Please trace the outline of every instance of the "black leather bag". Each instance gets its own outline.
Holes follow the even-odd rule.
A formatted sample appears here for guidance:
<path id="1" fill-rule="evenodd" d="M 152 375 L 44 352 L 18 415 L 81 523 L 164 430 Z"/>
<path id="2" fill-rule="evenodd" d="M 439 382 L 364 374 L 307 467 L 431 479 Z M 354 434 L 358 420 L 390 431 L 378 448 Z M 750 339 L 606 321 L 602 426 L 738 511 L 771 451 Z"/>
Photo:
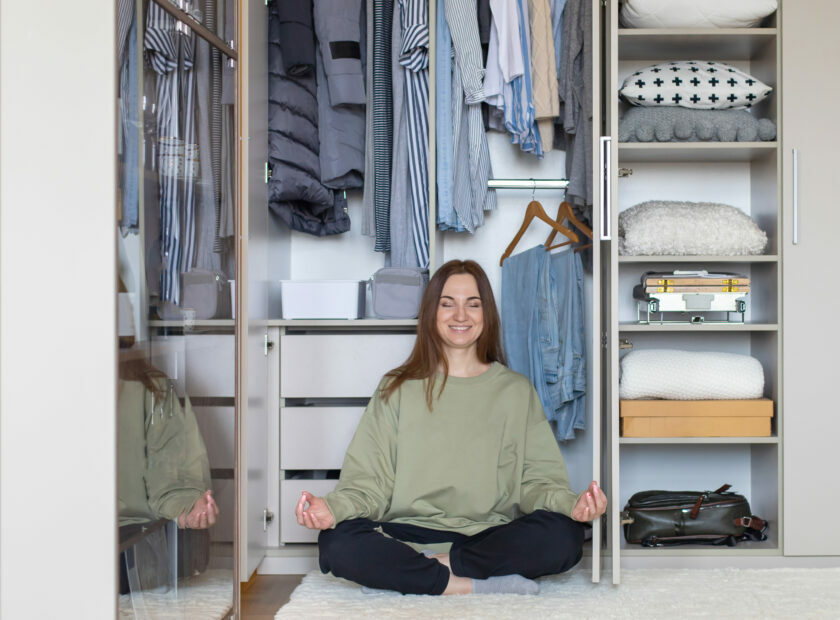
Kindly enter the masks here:
<path id="1" fill-rule="evenodd" d="M 739 542 L 747 540 L 761 541 L 766 539 L 767 522 L 752 514 L 748 501 L 743 495 L 727 491 L 731 486 L 727 484 L 714 491 L 697 492 L 693 491 L 669 491 L 655 490 L 636 493 L 630 498 L 621 515 L 625 537 L 628 542 L 650 547 L 655 547 L 685 544 L 701 544 L 734 546 Z"/>

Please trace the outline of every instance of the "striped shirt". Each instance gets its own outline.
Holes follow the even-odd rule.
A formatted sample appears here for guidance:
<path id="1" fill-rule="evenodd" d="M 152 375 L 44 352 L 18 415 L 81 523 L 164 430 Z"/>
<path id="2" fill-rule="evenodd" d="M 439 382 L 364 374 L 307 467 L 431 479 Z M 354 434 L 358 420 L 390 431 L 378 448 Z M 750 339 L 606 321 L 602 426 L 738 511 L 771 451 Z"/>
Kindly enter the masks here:
<path id="1" fill-rule="evenodd" d="M 405 69 L 405 96 L 408 138 L 408 154 L 410 189 L 412 208 L 412 234 L 418 265 L 422 268 L 429 268 L 429 227 L 428 162 L 429 113 L 428 54 L 429 40 L 428 15 L 428 0 L 399 0 L 401 7 L 401 17 L 403 36 L 400 63 Z"/>
<path id="2" fill-rule="evenodd" d="M 195 78 L 193 70 L 194 36 L 176 32 L 174 19 L 154 3 L 150 3 L 147 18 L 144 46 L 147 60 L 156 74 L 157 131 L 159 136 L 158 167 L 161 224 L 161 249 L 163 262 L 160 295 L 162 301 L 180 302 L 180 272 L 189 271 L 195 260 L 195 183 L 197 168 L 197 148 L 195 132 Z"/>
<path id="3" fill-rule="evenodd" d="M 375 251 L 384 252 L 390 251 L 390 197 L 393 132 L 391 41 L 393 22 L 393 0 L 374 0 L 373 85 L 372 89 L 373 113 L 374 179 L 366 179 L 374 184 Z"/>
<path id="4" fill-rule="evenodd" d="M 453 73 L 452 104 L 454 147 L 454 208 L 461 223 L 470 233 L 483 224 L 485 211 L 496 208 L 495 192 L 488 189 L 487 182 L 492 176 L 487 140 L 482 117 L 480 104 L 484 99 L 483 77 L 484 71 L 478 28 L 476 0 L 445 0 L 445 16 L 451 33 L 456 63 Z"/>

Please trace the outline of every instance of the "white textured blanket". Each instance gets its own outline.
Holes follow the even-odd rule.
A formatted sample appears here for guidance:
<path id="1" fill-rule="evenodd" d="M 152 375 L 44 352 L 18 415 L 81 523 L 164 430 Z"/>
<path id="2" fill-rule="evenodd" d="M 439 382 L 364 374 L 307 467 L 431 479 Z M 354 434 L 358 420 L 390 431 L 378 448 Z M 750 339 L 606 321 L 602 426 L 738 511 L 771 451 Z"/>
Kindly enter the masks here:
<path id="1" fill-rule="evenodd" d="M 654 398 L 676 400 L 752 399 L 763 397 L 764 381 L 763 368 L 758 360 L 750 356 L 723 352 L 703 352 L 661 349 L 631 351 L 621 360 L 620 399 L 635 399 Z"/>

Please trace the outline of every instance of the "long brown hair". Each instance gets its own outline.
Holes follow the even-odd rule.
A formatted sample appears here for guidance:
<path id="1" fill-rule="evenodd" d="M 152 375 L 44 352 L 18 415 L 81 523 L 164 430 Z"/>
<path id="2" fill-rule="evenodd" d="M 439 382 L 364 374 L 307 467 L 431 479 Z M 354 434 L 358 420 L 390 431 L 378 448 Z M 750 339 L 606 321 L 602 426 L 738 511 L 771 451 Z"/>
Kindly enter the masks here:
<path id="1" fill-rule="evenodd" d="M 450 260 L 435 272 L 423 294 L 419 309 L 416 341 L 412 351 L 405 363 L 385 374 L 391 379 L 382 390 L 382 398 L 386 401 L 405 381 L 421 379 L 426 381 L 426 399 L 428 408 L 431 412 L 434 393 L 435 376 L 439 366 L 443 367 L 443 380 L 438 394 L 438 398 L 445 387 L 449 366 L 437 328 L 437 309 L 444 285 L 451 275 L 466 274 L 473 276 L 477 283 L 483 314 L 483 329 L 477 341 L 477 357 L 481 363 L 487 364 L 497 361 L 505 364 L 505 360 L 500 335 L 500 320 L 493 293 L 487 275 L 477 262 L 470 260 Z"/>

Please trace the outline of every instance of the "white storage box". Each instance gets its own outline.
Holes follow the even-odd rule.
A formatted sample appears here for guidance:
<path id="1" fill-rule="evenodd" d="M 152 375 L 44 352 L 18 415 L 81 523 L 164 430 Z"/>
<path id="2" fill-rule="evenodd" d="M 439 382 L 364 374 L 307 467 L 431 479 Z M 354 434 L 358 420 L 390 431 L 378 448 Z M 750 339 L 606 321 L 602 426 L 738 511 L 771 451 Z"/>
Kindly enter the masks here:
<path id="1" fill-rule="evenodd" d="M 365 293 L 366 281 L 348 280 L 321 280 L 315 281 L 281 280 L 281 311 L 283 319 L 359 319 L 364 317 Z"/>

